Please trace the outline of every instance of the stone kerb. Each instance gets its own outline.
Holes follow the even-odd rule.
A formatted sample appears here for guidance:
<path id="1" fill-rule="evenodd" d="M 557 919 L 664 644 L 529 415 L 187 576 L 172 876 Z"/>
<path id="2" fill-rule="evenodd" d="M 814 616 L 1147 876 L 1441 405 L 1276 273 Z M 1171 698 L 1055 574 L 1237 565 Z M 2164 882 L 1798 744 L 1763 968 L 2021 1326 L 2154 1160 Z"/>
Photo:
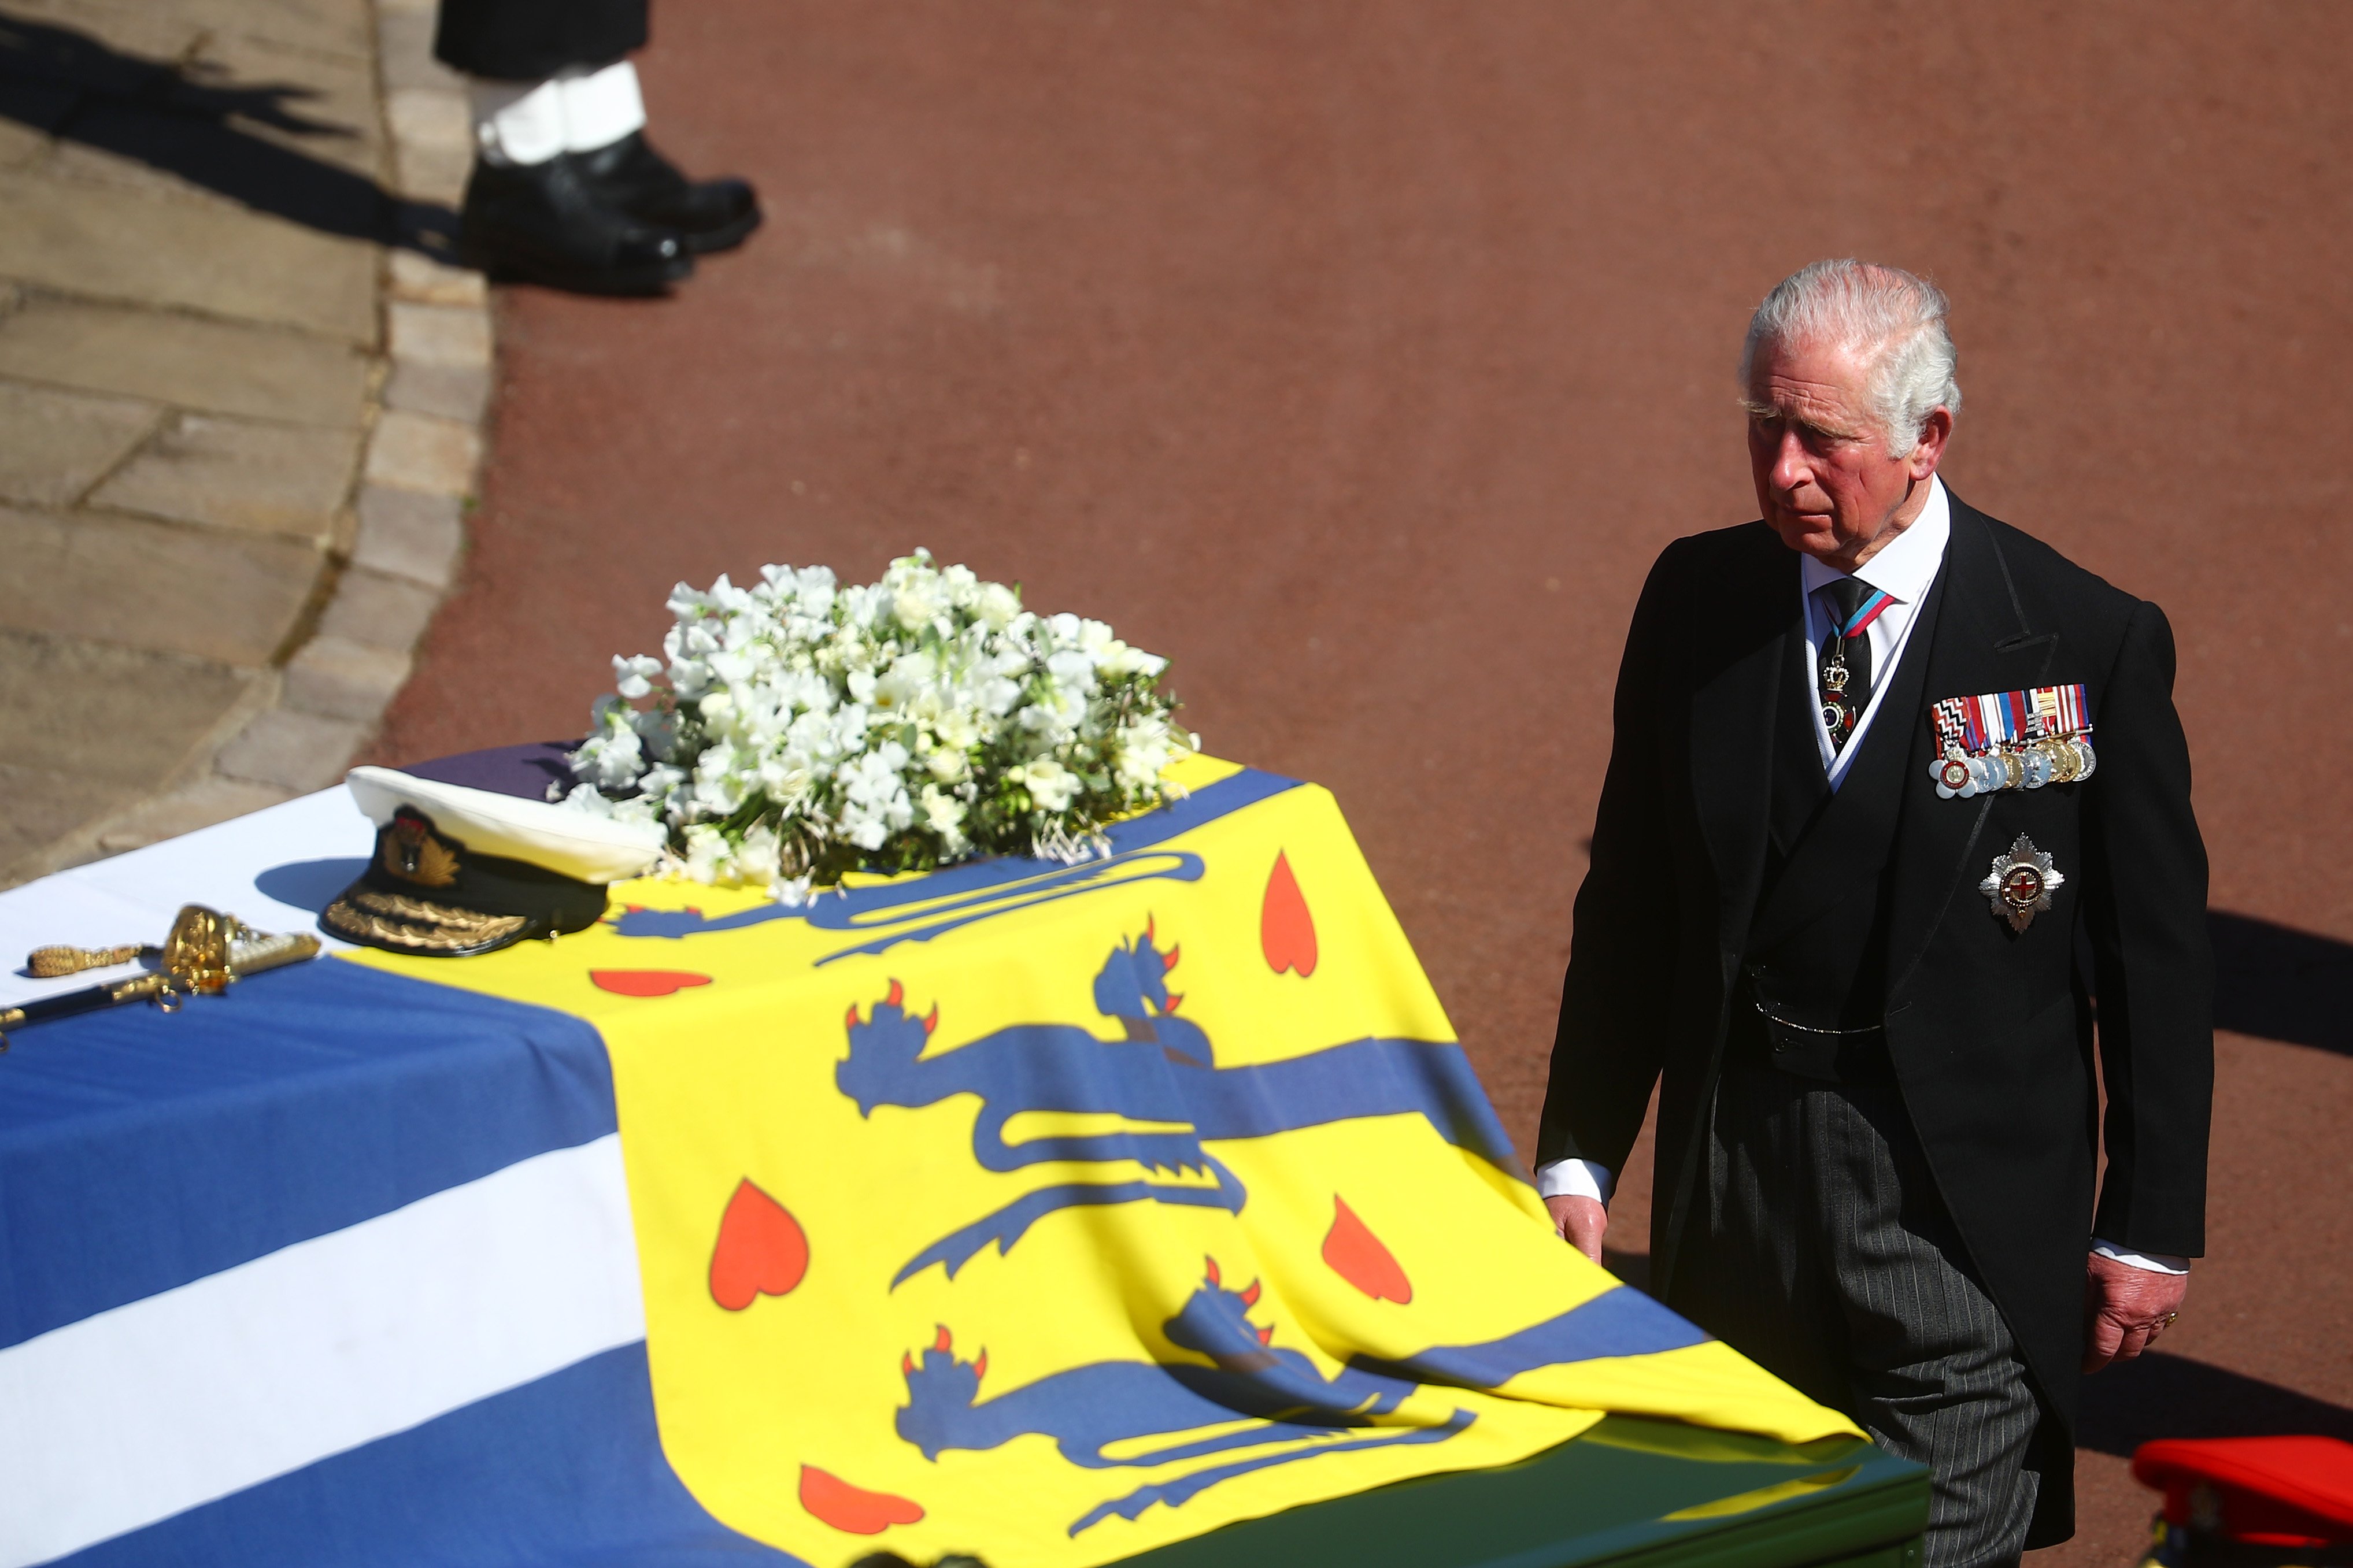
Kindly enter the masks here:
<path id="1" fill-rule="evenodd" d="M 58 736 L 40 773 L 0 765 L 0 777 L 52 798 L 0 845 L 0 886 L 199 827 L 338 781 L 410 671 L 413 649 L 451 584 L 464 548 L 464 510 L 480 468 L 493 358 L 484 280 L 413 252 L 330 240 L 198 190 L 141 191 L 142 170 L 80 152 L 61 125 L 46 150 L 16 159 L 0 144 L 0 186 L 19 176 L 59 234 L 98 223 L 79 205 L 123 204 L 134 236 L 177 226 L 172 238 L 227 248 L 275 246 L 299 253 L 256 266 L 308 280 L 281 298 L 237 273 L 252 256 L 210 256 L 220 288 L 176 279 L 160 293 L 128 258 L 88 287 L 0 237 L 0 545 L 13 555 L 17 589 L 0 588 L 0 654 L 34 696 L 9 698 L 0 717 Z M 343 83 L 373 123 L 342 159 L 413 202 L 457 205 L 471 156 L 462 83 L 429 58 L 434 0 L 247 0 L 265 47 L 279 47 L 290 14 L 310 29 L 263 62 L 272 79 Z M 94 0 L 47 0 L 65 25 L 170 62 L 176 0 L 133 17 Z M 110 757 L 107 698 L 158 675 L 186 723 L 127 759 Z M 330 285 L 354 253 L 372 255 L 368 317 L 352 316 Z M 60 799 L 97 767 L 137 798 Z M 165 697 L 114 714 L 122 731 L 137 731 Z"/>

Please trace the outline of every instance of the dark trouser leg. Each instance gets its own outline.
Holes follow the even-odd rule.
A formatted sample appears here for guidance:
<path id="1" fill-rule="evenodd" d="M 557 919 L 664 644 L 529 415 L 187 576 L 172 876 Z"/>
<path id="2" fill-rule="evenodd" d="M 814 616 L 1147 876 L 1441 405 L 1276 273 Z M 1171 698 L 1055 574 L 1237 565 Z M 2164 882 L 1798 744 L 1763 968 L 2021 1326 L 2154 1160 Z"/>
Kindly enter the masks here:
<path id="1" fill-rule="evenodd" d="M 442 0 L 438 10 L 435 55 L 443 63 L 467 75 L 501 80 L 540 80 L 569 67 L 603 65 L 644 47 L 648 40 L 648 0 Z"/>
<path id="2" fill-rule="evenodd" d="M 1706 1237 L 1694 1235 L 1690 1268 L 1680 1268 L 1674 1305 L 1817 1400 L 1845 1411 L 1891 1451 L 1929 1466 L 1936 1477 L 1923 1568 L 1969 1568 L 2017 1560 L 2034 1503 L 2035 1477 L 2021 1467 L 2039 1416 L 2026 1373 L 2006 1324 L 1973 1275 L 1893 1086 L 1828 1086 L 1734 1066 L 1718 1095 L 1712 1141 Z"/>
<path id="3" fill-rule="evenodd" d="M 1713 1109 L 1704 1212 L 1694 1224 L 1680 1256 L 1668 1304 L 1816 1401 L 1845 1411 L 1850 1401 L 1842 1314 L 1812 1215 L 1803 1109 L 1810 1085 L 1783 1074 L 1729 1066 Z"/>
<path id="4" fill-rule="evenodd" d="M 1810 1096 L 1808 1110 L 1844 1311 L 1852 1392 L 1848 1408 L 1883 1447 L 1932 1467 L 1936 1479 L 1924 1567 L 2016 1562 L 2034 1508 L 2037 1477 L 2022 1466 L 2040 1415 L 2022 1360 L 2003 1318 L 1967 1265 L 1966 1254 L 1894 1086 L 1866 1085 Z"/>

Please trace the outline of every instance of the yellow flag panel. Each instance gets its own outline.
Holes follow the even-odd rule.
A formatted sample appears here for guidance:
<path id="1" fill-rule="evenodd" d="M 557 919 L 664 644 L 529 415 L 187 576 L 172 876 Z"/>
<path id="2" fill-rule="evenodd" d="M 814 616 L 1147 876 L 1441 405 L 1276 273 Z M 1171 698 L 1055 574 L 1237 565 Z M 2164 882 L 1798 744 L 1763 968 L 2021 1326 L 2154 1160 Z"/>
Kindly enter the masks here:
<path id="1" fill-rule="evenodd" d="M 666 1455 L 692 1494 L 723 1523 L 821 1566 L 883 1547 L 921 1561 L 955 1551 L 1028 1568 L 1082 1568 L 1259 1515 L 1416 1476 L 1513 1461 L 1574 1437 L 1609 1411 L 1654 1415 L 1800 1441 L 1853 1429 L 1572 1252 L 1555 1237 L 1419 965 L 1332 799 L 1321 789 L 1203 761 L 1185 803 L 1118 826 L 1110 856 L 1073 867 L 1000 860 L 869 884 L 787 910 L 749 893 L 655 879 L 617 887 L 607 923 L 586 933 L 461 962 L 361 955 L 359 961 L 586 1017 L 608 1044 L 640 1259 L 655 1406 Z"/>

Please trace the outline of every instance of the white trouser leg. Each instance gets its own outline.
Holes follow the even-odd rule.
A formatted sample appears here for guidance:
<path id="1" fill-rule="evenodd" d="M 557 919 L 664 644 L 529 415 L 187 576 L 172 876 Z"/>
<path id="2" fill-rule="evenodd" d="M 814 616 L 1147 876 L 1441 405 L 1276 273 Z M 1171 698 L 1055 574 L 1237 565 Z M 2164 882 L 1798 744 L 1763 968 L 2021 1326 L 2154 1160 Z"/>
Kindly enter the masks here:
<path id="1" fill-rule="evenodd" d="M 558 83 L 562 96 L 565 151 L 584 153 L 603 148 L 643 128 L 646 118 L 637 74 L 631 62 L 623 60 L 598 69 L 563 75 Z"/>

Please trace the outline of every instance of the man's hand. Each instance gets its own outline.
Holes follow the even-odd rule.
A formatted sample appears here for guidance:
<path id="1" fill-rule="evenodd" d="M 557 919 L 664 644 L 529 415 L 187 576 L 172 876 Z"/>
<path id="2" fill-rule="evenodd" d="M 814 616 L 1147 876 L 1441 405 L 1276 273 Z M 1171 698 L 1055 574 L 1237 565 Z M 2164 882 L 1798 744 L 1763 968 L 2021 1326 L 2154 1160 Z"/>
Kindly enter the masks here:
<path id="1" fill-rule="evenodd" d="M 2085 1342 L 2082 1370 L 2088 1375 L 2115 1362 L 2135 1359 L 2172 1322 L 2186 1295 L 2188 1275 L 2147 1271 L 2094 1252 L 2087 1257 L 2085 1296 Z M 1552 1205 L 1577 1200 L 1554 1199 Z"/>
<path id="2" fill-rule="evenodd" d="M 1603 1240 L 1609 1222 L 1605 1205 L 1592 1197 L 1575 1195 L 1557 1195 L 1544 1199 L 1558 1235 L 1595 1264 L 1600 1264 Z"/>

